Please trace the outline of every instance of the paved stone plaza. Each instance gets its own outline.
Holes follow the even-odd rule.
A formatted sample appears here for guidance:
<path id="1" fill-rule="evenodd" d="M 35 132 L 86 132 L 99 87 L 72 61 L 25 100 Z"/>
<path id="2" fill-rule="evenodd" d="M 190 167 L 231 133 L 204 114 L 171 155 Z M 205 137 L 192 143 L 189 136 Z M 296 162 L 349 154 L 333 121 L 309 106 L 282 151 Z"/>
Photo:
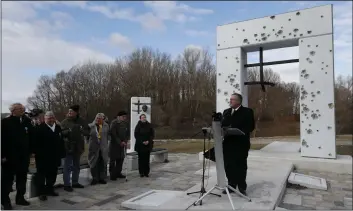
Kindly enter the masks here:
<path id="1" fill-rule="evenodd" d="M 88 185 L 85 189 L 77 189 L 71 193 L 65 192 L 59 188 L 60 197 L 51 197 L 45 202 L 41 202 L 36 198 L 30 199 L 32 206 L 26 207 L 15 206 L 14 209 L 54 209 L 58 210 L 71 209 L 100 209 L 104 210 L 111 209 L 115 210 L 122 209 L 120 205 L 122 202 L 139 195 L 152 189 L 184 191 L 199 183 L 201 179 L 199 175 L 194 173 L 202 168 L 201 163 L 198 159 L 198 155 L 194 154 L 169 154 L 170 163 L 153 163 L 150 178 L 140 178 L 137 171 L 130 172 L 128 175 L 128 181 L 122 180 L 113 182 L 109 180 L 107 185 L 88 186 L 90 181 L 86 178 L 87 173 L 82 172 L 81 182 Z M 325 191 L 311 189 L 293 188 L 287 188 L 283 201 L 279 206 L 287 209 L 346 209 L 350 211 L 351 207 L 344 206 L 344 197 L 352 198 L 352 175 L 339 175 L 332 173 L 328 173 L 306 172 L 300 171 L 302 173 L 327 178 L 329 190 Z M 58 175 L 58 182 L 62 182 L 62 176 Z M 14 193 L 11 193 L 12 199 L 14 198 Z"/>

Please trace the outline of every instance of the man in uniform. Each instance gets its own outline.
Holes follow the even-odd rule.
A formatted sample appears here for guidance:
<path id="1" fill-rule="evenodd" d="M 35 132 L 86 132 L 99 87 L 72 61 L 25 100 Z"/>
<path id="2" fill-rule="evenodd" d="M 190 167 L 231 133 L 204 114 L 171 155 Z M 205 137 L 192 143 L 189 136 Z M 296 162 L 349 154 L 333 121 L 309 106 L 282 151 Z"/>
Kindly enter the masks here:
<path id="1" fill-rule="evenodd" d="M 113 120 L 110 127 L 111 137 L 111 141 L 109 147 L 110 164 L 109 166 L 110 178 L 111 180 L 115 180 L 118 178 L 126 178 L 126 176 L 121 173 L 124 160 L 126 152 L 128 142 L 130 134 L 130 130 L 129 125 L 127 121 L 127 114 L 125 111 L 121 111 L 120 113 L 119 111 L 117 118 Z"/>
<path id="2" fill-rule="evenodd" d="M 239 130 L 243 131 L 245 135 L 233 136 L 224 136 L 223 148 L 224 162 L 225 170 L 229 185 L 236 189 L 237 186 L 239 190 L 243 195 L 246 195 L 246 190 L 247 186 L 246 182 L 247 166 L 247 160 L 248 154 L 250 147 L 250 133 L 254 130 L 255 126 L 254 119 L 254 114 L 252 109 L 242 106 L 242 96 L 236 93 L 231 95 L 230 102 L 230 106 L 231 108 L 224 110 L 223 114 L 222 127 L 238 128 Z M 232 189 L 228 191 L 233 192 Z M 225 191 L 222 193 L 226 193 Z"/>

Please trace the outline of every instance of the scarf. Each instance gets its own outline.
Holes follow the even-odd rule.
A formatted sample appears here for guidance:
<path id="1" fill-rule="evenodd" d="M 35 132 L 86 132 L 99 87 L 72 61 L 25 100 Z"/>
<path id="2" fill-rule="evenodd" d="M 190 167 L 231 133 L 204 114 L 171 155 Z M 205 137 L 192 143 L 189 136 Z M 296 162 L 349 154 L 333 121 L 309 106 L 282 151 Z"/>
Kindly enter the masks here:
<path id="1" fill-rule="evenodd" d="M 101 123 L 100 125 L 97 126 L 98 130 L 98 141 L 102 140 L 101 139 L 102 127 Z"/>

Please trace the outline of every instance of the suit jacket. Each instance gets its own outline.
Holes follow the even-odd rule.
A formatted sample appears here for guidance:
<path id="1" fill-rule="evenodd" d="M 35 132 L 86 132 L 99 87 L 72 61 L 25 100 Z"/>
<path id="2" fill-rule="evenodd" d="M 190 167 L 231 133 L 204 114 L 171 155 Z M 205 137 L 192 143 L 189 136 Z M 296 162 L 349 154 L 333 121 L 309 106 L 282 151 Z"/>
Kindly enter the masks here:
<path id="1" fill-rule="evenodd" d="M 27 172 L 28 170 L 30 155 L 33 151 L 34 133 L 34 129 L 30 119 L 26 116 L 22 116 L 22 121 L 20 121 L 20 117 L 10 116 L 1 120 L 1 159 L 6 158 L 6 162 L 2 164 L 3 167 L 11 169 L 15 171 L 23 171 Z"/>
<path id="2" fill-rule="evenodd" d="M 130 137 L 130 128 L 128 122 L 124 121 L 120 121 L 116 119 L 114 120 L 113 120 L 110 127 L 111 139 L 109 146 L 109 156 L 111 160 L 122 159 L 124 158 L 126 151 L 126 149 L 125 149 L 120 145 L 122 141 L 126 143 L 127 143 Z"/>
<path id="3" fill-rule="evenodd" d="M 254 115 L 253 109 L 241 106 L 237 109 L 239 110 L 234 111 L 233 115 L 230 113 L 232 112 L 232 108 L 231 108 L 224 110 L 223 114 L 222 127 L 226 127 L 237 128 L 244 132 L 246 134 L 242 136 L 230 136 L 224 137 L 224 141 L 227 142 L 232 142 L 236 143 L 240 145 L 249 145 L 250 148 L 250 136 L 251 132 L 254 130 L 255 126 Z"/>
<path id="4" fill-rule="evenodd" d="M 46 168 L 52 166 L 61 166 L 61 160 L 65 155 L 65 148 L 64 141 L 62 135 L 62 131 L 60 126 L 56 125 L 54 133 L 49 126 L 43 123 L 36 127 L 35 133 L 36 133 L 35 154 L 36 165 L 37 169 L 40 168 Z"/>

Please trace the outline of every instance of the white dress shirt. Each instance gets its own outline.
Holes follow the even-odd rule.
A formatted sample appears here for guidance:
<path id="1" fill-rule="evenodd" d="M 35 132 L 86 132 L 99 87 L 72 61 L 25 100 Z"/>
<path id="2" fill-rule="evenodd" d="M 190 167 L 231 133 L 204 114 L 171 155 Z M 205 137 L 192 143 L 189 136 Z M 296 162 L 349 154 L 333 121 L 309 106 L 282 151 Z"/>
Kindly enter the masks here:
<path id="1" fill-rule="evenodd" d="M 55 132 L 55 126 L 56 126 L 54 122 L 53 126 L 51 126 L 46 123 L 49 128 L 54 132 Z"/>

